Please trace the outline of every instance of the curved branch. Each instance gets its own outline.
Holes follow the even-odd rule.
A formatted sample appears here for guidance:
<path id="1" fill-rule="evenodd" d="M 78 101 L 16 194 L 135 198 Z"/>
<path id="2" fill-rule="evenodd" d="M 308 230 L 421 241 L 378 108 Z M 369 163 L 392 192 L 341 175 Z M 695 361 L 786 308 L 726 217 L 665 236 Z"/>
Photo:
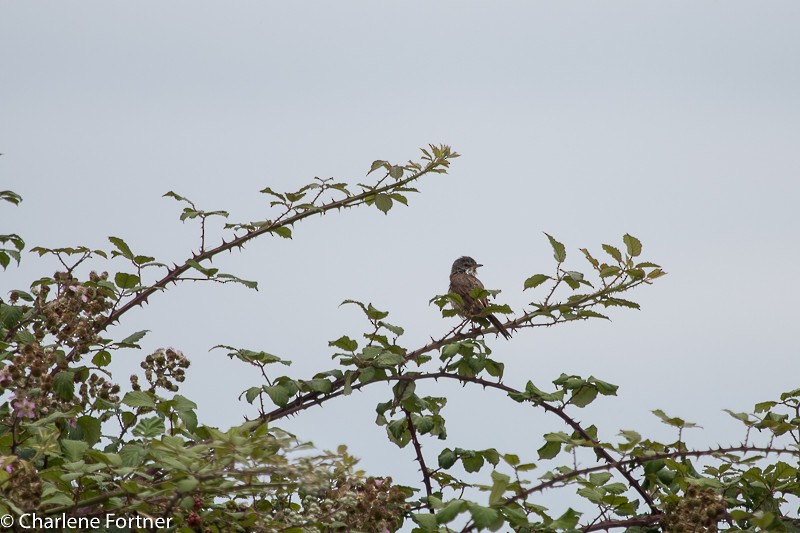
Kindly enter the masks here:
<path id="1" fill-rule="evenodd" d="M 444 172 L 438 167 L 449 165 L 448 159 L 455 154 L 448 151 L 432 160 L 422 169 L 405 178 L 383 186 L 372 189 L 368 189 L 361 193 L 353 195 L 349 195 L 341 200 L 333 201 L 313 209 L 309 209 L 248 232 L 227 242 L 224 241 L 216 247 L 206 251 L 201 250 L 181 265 L 176 265 L 167 271 L 166 275 L 152 285 L 138 293 L 121 307 L 115 310 L 102 322 L 95 329 L 95 333 L 100 333 L 119 320 L 122 315 L 134 308 L 143 305 L 156 292 L 165 288 L 171 283 L 176 283 L 182 274 L 193 268 L 188 262 L 200 262 L 235 248 L 242 248 L 246 243 L 255 238 L 265 234 L 274 232 L 278 228 L 290 226 L 306 218 L 316 215 L 322 215 L 331 210 L 352 207 L 363 203 L 369 198 L 378 194 L 402 187 L 432 172 Z M 69 362 L 77 356 L 77 352 L 74 348 L 66 357 Z"/>
<path id="2" fill-rule="evenodd" d="M 658 508 L 650 495 L 642 488 L 641 484 L 594 439 L 583 428 L 580 424 L 568 415 L 560 408 L 541 401 L 534 403 L 546 411 L 555 414 L 584 439 L 592 443 L 594 451 L 609 464 L 616 464 L 615 469 L 624 477 L 631 487 L 639 493 L 653 512 L 657 512 Z M 454 379 L 463 383 L 468 382 L 478 384 L 486 388 L 493 388 L 508 393 L 521 394 L 521 391 L 500 383 L 490 381 L 475 377 L 470 377 L 441 371 L 436 373 L 389 376 L 383 379 L 352 385 L 352 390 L 358 390 L 372 383 L 395 381 L 414 381 L 424 379 Z M 265 414 L 261 418 L 262 424 L 306 409 L 314 405 L 320 405 L 329 400 L 344 394 L 344 388 L 325 394 L 314 393 L 313 397 L 309 394 L 304 395 L 303 401 L 299 403 L 293 402 L 286 406 Z"/>

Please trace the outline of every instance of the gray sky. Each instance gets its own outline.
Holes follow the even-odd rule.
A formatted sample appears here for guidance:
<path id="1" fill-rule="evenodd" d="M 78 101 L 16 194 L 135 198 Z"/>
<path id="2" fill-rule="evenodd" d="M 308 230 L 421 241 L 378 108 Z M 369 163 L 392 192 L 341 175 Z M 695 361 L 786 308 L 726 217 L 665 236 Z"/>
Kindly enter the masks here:
<path id="1" fill-rule="evenodd" d="M 582 323 L 520 333 L 510 342 L 487 339 L 507 366 L 507 383 L 520 387 L 529 378 L 543 389 L 562 372 L 595 376 L 620 385 L 619 398 L 603 398 L 577 417 L 609 439 L 621 428 L 637 429 L 666 441 L 676 436 L 648 412 L 656 407 L 699 423 L 706 429 L 687 434 L 697 446 L 742 440 L 737 424 L 720 409 L 742 410 L 798 386 L 797 285 L 800 115 L 800 5 L 795 2 L 691 2 L 334 3 L 84 2 L 4 3 L 0 20 L 0 170 L 3 186 L 25 197 L 19 208 L 2 207 L 2 232 L 18 232 L 32 245 L 109 247 L 107 235 L 123 236 L 135 251 L 179 262 L 198 244 L 196 228 L 176 220 L 182 206 L 159 196 L 172 189 L 208 209 L 228 209 L 234 221 L 265 219 L 267 200 L 258 189 L 293 190 L 317 176 L 360 182 L 373 159 L 417 160 L 419 145 L 447 142 L 460 153 L 449 175 L 426 178 L 409 206 L 384 214 L 365 208 L 301 223 L 292 242 L 268 237 L 218 262 L 226 271 L 261 282 L 259 293 L 233 286 L 182 285 L 152 299 L 148 308 L 130 313 L 115 334 L 151 328 L 142 350 L 116 354 L 116 378 L 123 383 L 145 355 L 161 345 L 181 348 L 194 362 L 182 393 L 198 402 L 201 421 L 226 428 L 253 411 L 235 396 L 260 380 L 251 370 L 207 349 L 219 343 L 263 350 L 295 361 L 289 372 L 300 379 L 333 366 L 326 342 L 345 333 L 356 338 L 366 325 L 354 307 L 336 308 L 346 297 L 370 301 L 406 329 L 405 344 L 412 349 L 452 328 L 427 301 L 445 290 L 452 259 L 468 253 L 483 263 L 482 280 L 516 310 L 539 295 L 520 291 L 525 277 L 554 268 L 544 230 L 568 245 L 568 268 L 589 271 L 577 248 L 619 243 L 627 231 L 644 242 L 644 258 L 661 264 L 670 275 L 631 295 L 643 311 L 611 310 L 613 322 Z M 495 447 L 533 459 L 544 431 L 565 429 L 544 414 L 475 389 L 430 382 L 418 393 L 451 396 L 447 410 L 449 441 L 424 442 L 431 464 L 442 446 Z M 371 473 L 392 475 L 404 483 L 417 480 L 412 449 L 397 450 L 374 423 L 374 403 L 389 398 L 389 387 L 373 386 L 370 391 L 333 402 L 282 424 L 325 449 L 346 442 Z M 2 273 L 2 293 L 55 270 L 55 264 L 28 254 L 21 268 Z"/>

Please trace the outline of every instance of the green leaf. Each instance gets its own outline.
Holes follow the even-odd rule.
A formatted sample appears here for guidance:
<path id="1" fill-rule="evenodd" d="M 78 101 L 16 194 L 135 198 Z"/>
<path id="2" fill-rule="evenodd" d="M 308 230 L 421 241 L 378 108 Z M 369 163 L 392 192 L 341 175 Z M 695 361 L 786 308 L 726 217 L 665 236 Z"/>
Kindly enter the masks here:
<path id="1" fill-rule="evenodd" d="M 642 245 L 640 241 L 636 238 L 626 233 L 623 238 L 623 242 L 625 243 L 627 250 L 628 256 L 635 257 L 640 255 L 642 250 Z"/>
<path id="2" fill-rule="evenodd" d="M 196 413 L 192 410 L 176 410 L 176 413 L 180 419 L 184 424 L 189 431 L 195 431 L 198 425 L 198 421 Z"/>
<path id="3" fill-rule="evenodd" d="M 379 325 L 385 328 L 397 336 L 401 336 L 404 334 L 404 330 L 402 327 L 393 325 L 382 321 L 381 322 L 380 320 Z"/>
<path id="4" fill-rule="evenodd" d="M 270 398 L 277 406 L 282 407 L 287 406 L 290 397 L 289 392 L 285 387 L 278 385 L 273 386 L 263 386 L 263 390 L 268 394 Z"/>
<path id="5" fill-rule="evenodd" d="M 688 428 L 699 427 L 694 423 L 685 421 L 684 419 L 677 417 L 669 417 L 663 410 L 657 409 L 652 411 L 652 413 L 662 420 L 665 424 L 675 427 L 684 428 Z"/>
<path id="6" fill-rule="evenodd" d="M 596 486 L 601 486 L 608 482 L 613 476 L 611 473 L 605 472 L 598 473 L 593 473 L 589 475 L 589 482 Z"/>
<path id="7" fill-rule="evenodd" d="M 329 380 L 325 379 L 314 379 L 302 382 L 312 391 L 322 393 L 327 393 L 332 391 L 333 385 Z"/>
<path id="8" fill-rule="evenodd" d="M 245 398 L 248 403 L 252 404 L 254 400 L 262 391 L 261 387 L 251 387 L 245 391 Z"/>
<path id="9" fill-rule="evenodd" d="M 555 457 L 561 450 L 561 442 L 550 441 L 545 443 L 538 451 L 538 455 L 540 459 L 551 459 Z"/>
<path id="10" fill-rule="evenodd" d="M 143 462 L 147 455 L 147 450 L 139 444 L 129 443 L 121 448 L 119 454 L 122 459 L 124 466 L 131 467 L 137 467 Z"/>
<path id="11" fill-rule="evenodd" d="M 467 509 L 467 503 L 465 500 L 458 499 L 449 501 L 444 507 L 435 514 L 437 524 L 445 524 L 450 522 L 455 519 L 456 516 Z"/>
<path id="12" fill-rule="evenodd" d="M 120 340 L 119 344 L 124 345 L 130 345 L 138 347 L 136 343 L 144 337 L 150 330 L 141 330 L 130 335 L 121 341 Z"/>
<path id="13" fill-rule="evenodd" d="M 139 424 L 132 430 L 134 435 L 146 438 L 154 438 L 162 435 L 165 431 L 165 427 L 163 419 L 156 417 L 151 417 L 140 420 Z"/>
<path id="14" fill-rule="evenodd" d="M 117 249 L 119 251 L 113 251 L 112 256 L 120 255 L 128 259 L 133 259 L 134 255 L 129 247 L 122 238 L 110 236 L 108 239 Z"/>
<path id="15" fill-rule="evenodd" d="M 195 489 L 199 485 L 199 481 L 193 477 L 188 477 L 177 482 L 176 485 L 177 490 L 182 493 L 189 492 Z"/>
<path id="16" fill-rule="evenodd" d="M 393 178 L 397 180 L 400 180 L 403 176 L 404 171 L 403 167 L 395 165 L 394 165 L 390 168 L 389 173 L 389 175 Z"/>
<path id="17" fill-rule="evenodd" d="M 551 236 L 545 232 L 546 237 L 547 236 L 554 251 L 554 257 L 558 263 L 563 263 L 566 258 L 566 253 L 565 246 L 561 243 L 556 240 Z"/>
<path id="18" fill-rule="evenodd" d="M 132 391 L 125 394 L 123 398 L 122 403 L 131 407 L 138 408 L 138 407 L 155 408 L 156 404 L 150 394 L 144 391 Z"/>
<path id="19" fill-rule="evenodd" d="M 286 226 L 280 226 L 270 230 L 274 233 L 284 238 L 291 239 L 292 237 L 292 229 Z"/>
<path id="20" fill-rule="evenodd" d="M 553 279 L 549 276 L 542 274 L 536 274 L 525 280 L 524 285 L 524 290 L 530 288 L 534 288 L 545 282 L 547 279 Z"/>
<path id="21" fill-rule="evenodd" d="M 81 460 L 86 452 L 89 448 L 89 446 L 85 441 L 64 439 L 59 442 L 66 459 L 71 462 L 75 462 Z"/>
<path id="22" fill-rule="evenodd" d="M 382 311 L 377 309 L 370 303 L 365 310 L 365 312 L 368 318 L 374 320 L 379 320 L 385 318 L 390 313 Z"/>
<path id="23" fill-rule="evenodd" d="M 140 282 L 140 278 L 137 275 L 120 272 L 115 275 L 115 284 L 121 289 L 129 289 L 138 286 Z"/>
<path id="24" fill-rule="evenodd" d="M 588 377 L 588 382 L 594 384 L 600 394 L 608 396 L 615 396 L 619 386 L 598 379 L 593 376 Z"/>
<path id="25" fill-rule="evenodd" d="M 623 299 L 619 298 L 606 298 L 600 302 L 606 307 L 612 306 L 632 308 L 633 309 L 640 309 L 640 305 L 638 303 Z"/>
<path id="26" fill-rule="evenodd" d="M 4 190 L 0 192 L 0 200 L 6 201 L 15 205 L 19 205 L 23 198 L 18 194 L 12 191 L 8 190 Z"/>
<path id="27" fill-rule="evenodd" d="M 434 532 L 438 531 L 438 527 L 436 515 L 428 513 L 415 513 L 411 515 L 412 520 L 420 527 L 422 532 Z"/>
<path id="28" fill-rule="evenodd" d="M 614 259 L 618 262 L 622 262 L 622 255 L 620 251 L 616 247 L 606 244 L 602 245 L 603 250 L 607 253 Z"/>
<path id="29" fill-rule="evenodd" d="M 69 371 L 61 371 L 54 376 L 54 389 L 59 398 L 67 400 L 72 399 L 74 394 L 74 373 Z"/>
<path id="30" fill-rule="evenodd" d="M 192 259 L 186 260 L 186 265 L 191 267 L 209 277 L 214 276 L 220 269 L 214 268 L 209 268 L 205 267 L 198 262 Z"/>
<path id="31" fill-rule="evenodd" d="M 510 478 L 508 475 L 500 473 L 496 471 L 492 471 L 491 476 L 493 483 L 489 498 L 489 502 L 490 506 L 495 506 L 501 502 L 504 494 L 510 483 Z"/>
<path id="32" fill-rule="evenodd" d="M 377 208 L 385 214 L 391 209 L 393 205 L 393 201 L 389 195 L 383 193 L 375 195 L 374 201 Z"/>
<path id="33" fill-rule="evenodd" d="M 99 367 L 103 367 L 108 365 L 111 361 L 111 355 L 109 351 L 105 350 L 101 350 L 94 355 L 92 359 L 93 364 Z"/>
<path id="34" fill-rule="evenodd" d="M 621 270 L 618 266 L 606 266 L 601 268 L 599 274 L 603 278 L 615 276 L 619 274 Z"/>
<path id="35" fill-rule="evenodd" d="M 467 452 L 462 455 L 462 463 L 466 471 L 470 473 L 478 472 L 482 468 L 484 464 L 484 458 L 481 454 L 472 452 Z"/>
<path id="36" fill-rule="evenodd" d="M 574 391 L 569 401 L 569 402 L 578 407 L 584 407 L 590 404 L 596 397 L 598 392 L 596 388 L 591 386 L 584 386 Z"/>
<path id="37" fill-rule="evenodd" d="M 284 195 L 280 193 L 274 191 L 270 188 L 269 187 L 265 187 L 265 188 L 259 191 L 261 193 L 271 195 L 278 198 L 282 200 L 286 199 Z"/>
<path id="38" fill-rule="evenodd" d="M 438 455 L 438 461 L 439 467 L 444 469 L 448 469 L 454 465 L 458 458 L 456 453 L 452 449 L 446 448 Z"/>
<path id="39" fill-rule="evenodd" d="M 358 347 L 358 342 L 352 339 L 347 336 L 343 336 L 338 339 L 329 342 L 328 346 L 332 347 L 336 347 L 346 351 L 351 352 L 355 351 Z"/>
<path id="40" fill-rule="evenodd" d="M 390 166 L 388 162 L 389 161 L 381 160 L 377 160 L 372 163 L 370 170 L 367 174 L 368 175 L 379 168 L 384 167 L 384 168 L 388 168 Z"/>
<path id="41" fill-rule="evenodd" d="M 583 318 L 600 318 L 605 319 L 610 321 L 610 318 L 607 316 L 591 310 L 586 309 L 578 312 L 576 316 Z"/>
<path id="42" fill-rule="evenodd" d="M 581 514 L 569 508 L 562 516 L 548 524 L 547 523 L 548 529 L 558 530 L 562 529 L 567 530 L 573 530 L 579 521 Z"/>
<path id="43" fill-rule="evenodd" d="M 82 431 L 83 439 L 91 446 L 95 445 L 101 439 L 101 424 L 99 420 L 93 417 L 86 415 L 79 417 L 76 421 L 76 425 Z"/>
<path id="44" fill-rule="evenodd" d="M 488 507 L 484 507 L 468 501 L 468 508 L 475 526 L 479 529 L 486 529 L 495 530 L 502 526 L 504 521 L 502 515 L 496 510 Z"/>

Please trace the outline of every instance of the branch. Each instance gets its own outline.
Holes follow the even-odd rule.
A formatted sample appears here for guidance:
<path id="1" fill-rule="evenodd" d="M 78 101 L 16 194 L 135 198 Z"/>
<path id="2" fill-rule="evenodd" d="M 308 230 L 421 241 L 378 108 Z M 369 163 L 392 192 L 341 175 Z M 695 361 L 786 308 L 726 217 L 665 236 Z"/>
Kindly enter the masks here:
<path id="1" fill-rule="evenodd" d="M 220 245 L 212 249 L 193 254 L 191 258 L 180 265 L 176 265 L 163 277 L 154 284 L 140 292 L 122 306 L 114 311 L 94 329 L 96 333 L 100 333 L 119 320 L 122 315 L 134 308 L 142 305 L 148 301 L 149 297 L 158 291 L 164 289 L 171 283 L 176 283 L 181 275 L 193 268 L 188 261 L 193 261 L 198 263 L 235 248 L 241 248 L 249 241 L 265 234 L 274 232 L 278 228 L 290 226 L 306 218 L 316 215 L 322 215 L 331 210 L 352 207 L 364 202 L 369 198 L 381 193 L 402 187 L 432 172 L 443 172 L 437 167 L 448 164 L 448 158 L 453 156 L 449 151 L 433 159 L 422 169 L 405 178 L 381 187 L 366 190 L 360 194 L 350 195 L 340 200 L 330 202 L 317 208 L 299 212 L 282 220 L 277 220 L 267 225 L 250 231 L 228 242 L 223 241 Z M 71 362 L 79 353 L 74 349 L 67 355 L 67 360 Z"/>
<path id="2" fill-rule="evenodd" d="M 487 388 L 493 388 L 508 393 L 521 394 L 521 391 L 500 383 L 490 381 L 475 377 L 470 377 L 441 371 L 434 373 L 391 376 L 366 383 L 352 385 L 352 391 L 359 390 L 369 384 L 387 381 L 414 381 L 424 379 L 454 379 L 464 383 L 468 382 L 477 384 Z M 261 418 L 261 424 L 307 409 L 313 405 L 320 405 L 329 400 L 344 394 L 343 387 L 326 394 L 314 393 L 309 393 L 286 406 L 265 414 Z M 535 403 L 546 411 L 555 414 L 576 432 L 593 445 L 595 452 L 609 464 L 617 464 L 616 460 L 573 419 L 560 408 L 542 401 Z M 657 512 L 658 508 L 650 495 L 643 489 L 638 481 L 626 470 L 620 465 L 615 467 L 634 490 L 638 492 L 653 512 Z M 339 379 L 334 386 L 340 382 L 344 383 L 344 379 Z M 462 336 L 466 337 L 470 334 L 460 334 L 455 337 Z M 437 341 L 427 346 L 436 345 Z"/>
<path id="3" fill-rule="evenodd" d="M 426 491 L 426 495 L 429 497 L 433 494 L 430 478 L 430 472 L 426 466 L 421 447 L 415 427 L 413 423 L 411 414 L 408 410 L 403 409 L 405 415 L 411 438 L 416 454 L 416 459 L 420 466 Z M 426 504 L 431 513 L 433 513 L 433 509 L 429 503 Z"/>
<path id="4" fill-rule="evenodd" d="M 593 524 L 581 529 L 586 533 L 593 531 L 604 530 L 608 530 L 614 528 L 628 528 L 637 526 L 642 527 L 651 526 L 661 521 L 663 515 L 659 514 L 652 514 L 633 518 L 621 520 L 607 520 Z"/>

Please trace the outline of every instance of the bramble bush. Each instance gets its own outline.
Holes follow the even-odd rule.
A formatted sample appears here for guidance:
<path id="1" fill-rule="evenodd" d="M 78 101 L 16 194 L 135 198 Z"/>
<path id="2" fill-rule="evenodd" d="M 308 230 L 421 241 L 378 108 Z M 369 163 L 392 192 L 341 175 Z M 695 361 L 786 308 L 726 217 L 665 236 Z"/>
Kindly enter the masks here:
<path id="1" fill-rule="evenodd" d="M 504 376 L 504 364 L 494 357 L 485 335 L 496 330 L 478 319 L 478 327 L 464 323 L 424 346 L 403 346 L 404 328 L 386 321 L 389 314 L 368 303 L 346 300 L 364 312 L 365 333 L 355 339 L 345 334 L 328 343 L 338 364 L 311 376 L 280 375 L 286 361 L 260 350 L 218 345 L 234 360 L 256 367 L 261 378 L 241 393 L 258 410 L 258 417 L 225 430 L 203 424 L 195 403 L 178 392 L 190 362 L 178 349 L 158 348 L 141 360 L 141 373 L 119 382 L 107 369 L 118 350 L 139 347 L 146 330 L 121 339 L 108 338 L 106 331 L 132 310 L 184 280 L 238 283 L 254 289 L 258 283 L 219 271 L 210 260 L 267 234 L 290 239 L 294 225 L 330 212 L 371 205 L 386 214 L 398 204 L 406 205 L 417 181 L 446 171 L 457 154 L 447 146 L 427 146 L 419 161 L 396 165 L 379 159 L 369 167 L 373 182 L 353 185 L 319 178 L 293 192 L 259 191 L 270 198 L 270 210 L 262 221 L 225 223 L 221 236 L 207 235 L 207 219 L 230 216 L 226 211 L 205 211 L 175 191 L 165 194 L 182 205 L 181 220 L 198 222 L 201 243 L 182 263 L 169 266 L 131 248 L 122 237 L 110 236 L 108 249 L 33 247 L 31 251 L 57 262 L 59 270 L 24 289 L 5 290 L 0 301 L 0 402 L 0 514 L 83 517 L 118 515 L 172 518 L 173 531 L 339 532 L 434 531 L 585 531 L 619 529 L 638 531 L 796 530 L 797 518 L 788 507 L 800 493 L 797 459 L 800 434 L 800 388 L 756 405 L 751 413 L 728 413 L 743 424 L 742 442 L 710 449 L 691 449 L 682 432 L 694 424 L 656 409 L 654 414 L 677 431 L 675 442 L 657 442 L 632 429 L 621 429 L 614 441 L 601 441 L 597 427 L 577 422 L 577 413 L 599 396 L 616 396 L 618 387 L 593 376 L 562 375 L 548 385 Z M 602 243 L 599 252 L 580 249 L 586 272 L 568 269 L 567 247 L 547 234 L 556 265 L 547 273 L 531 273 L 520 289 L 531 291 L 530 309 L 515 314 L 507 305 L 495 303 L 486 311 L 505 316 L 508 330 L 554 326 L 573 321 L 605 319 L 612 308 L 639 309 L 629 294 L 666 274 L 656 263 L 641 260 L 642 242 L 627 233 L 618 247 Z M 391 395 L 375 409 L 390 445 L 409 449 L 420 471 L 417 487 L 400 486 L 380 473 L 363 473 L 344 445 L 334 452 L 321 452 L 279 428 L 282 419 L 377 384 L 390 384 Z M 480 393 L 490 389 L 560 420 L 564 430 L 545 434 L 534 458 L 509 449 L 466 449 L 453 442 L 434 458 L 422 452 L 424 439 L 446 440 L 447 398 L 417 395 L 416 383 L 433 379 L 455 381 Z M 18 234 L 0 235 L 0 266 L 20 265 L 25 242 Z M 545 508 L 538 497 L 547 490 L 582 499 L 581 510 Z M 432 297 L 444 316 L 452 316 L 452 293 Z M 16 206 L 22 198 L 3 190 L 0 199 Z M 121 261 L 128 266 L 117 272 L 106 271 Z M 488 289 L 474 297 L 498 294 Z"/>

